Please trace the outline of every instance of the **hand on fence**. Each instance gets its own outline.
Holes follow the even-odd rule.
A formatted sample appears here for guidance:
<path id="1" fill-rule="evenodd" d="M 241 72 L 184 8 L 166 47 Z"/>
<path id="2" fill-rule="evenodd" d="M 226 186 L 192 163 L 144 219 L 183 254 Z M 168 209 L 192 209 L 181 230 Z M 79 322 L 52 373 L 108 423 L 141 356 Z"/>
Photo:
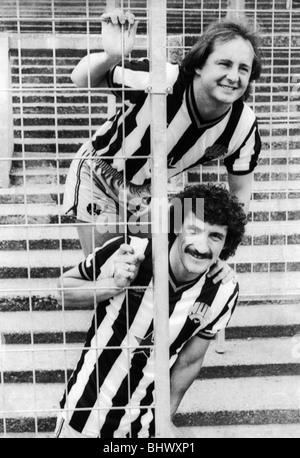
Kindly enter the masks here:
<path id="1" fill-rule="evenodd" d="M 124 244 L 120 247 L 115 263 L 115 268 L 114 277 L 116 284 L 117 288 L 124 288 L 129 287 L 131 283 L 135 280 L 138 274 L 141 263 L 144 261 L 145 257 L 144 255 L 135 255 L 133 248 L 129 245 Z"/>
<path id="2" fill-rule="evenodd" d="M 120 57 L 129 55 L 134 48 L 137 29 L 138 25 L 138 21 L 136 21 L 135 16 L 131 13 L 125 13 L 119 9 L 113 12 L 103 14 L 101 18 L 102 24 L 102 45 L 104 50 L 108 55 L 113 57 L 116 56 Z"/>

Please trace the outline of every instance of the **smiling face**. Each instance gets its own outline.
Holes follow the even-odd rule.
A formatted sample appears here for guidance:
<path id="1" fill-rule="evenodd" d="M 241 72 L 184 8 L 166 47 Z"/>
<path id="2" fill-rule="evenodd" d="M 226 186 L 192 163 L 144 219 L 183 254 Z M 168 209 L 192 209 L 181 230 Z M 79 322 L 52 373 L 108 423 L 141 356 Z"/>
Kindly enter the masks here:
<path id="1" fill-rule="evenodd" d="M 196 69 L 196 76 L 194 86 L 196 99 L 200 107 L 204 103 L 212 108 L 220 108 L 224 110 L 228 109 L 232 104 L 244 95 L 250 83 L 251 74 L 254 60 L 254 51 L 250 42 L 239 37 L 235 39 L 224 43 L 220 42 L 215 43 L 214 50 L 209 56 L 202 68 Z"/>
<path id="2" fill-rule="evenodd" d="M 227 226 L 212 225 L 205 223 L 200 219 L 199 220 L 191 210 L 185 217 L 181 232 L 177 236 L 171 250 L 170 259 L 171 268 L 177 280 L 181 282 L 193 281 L 208 270 L 211 266 L 215 264 L 219 257 L 225 245 L 228 230 Z"/>

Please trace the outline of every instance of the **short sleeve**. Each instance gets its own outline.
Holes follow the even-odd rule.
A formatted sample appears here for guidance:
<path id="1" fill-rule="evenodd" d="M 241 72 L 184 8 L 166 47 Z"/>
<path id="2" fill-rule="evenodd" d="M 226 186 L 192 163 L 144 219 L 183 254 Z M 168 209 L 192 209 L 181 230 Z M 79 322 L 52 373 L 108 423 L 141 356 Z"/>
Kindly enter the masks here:
<path id="1" fill-rule="evenodd" d="M 226 328 L 228 325 L 231 319 L 237 304 L 239 295 L 239 286 L 235 285 L 233 290 L 233 283 L 231 282 L 226 285 L 222 285 L 218 292 L 218 294 L 215 299 L 214 304 L 212 304 L 212 311 L 211 316 L 209 321 L 204 328 L 199 330 L 196 335 L 201 338 L 206 340 L 210 340 L 214 339 L 218 332 Z M 223 303 L 225 298 L 225 304 Z"/>
<path id="2" fill-rule="evenodd" d="M 255 121 L 249 133 L 245 139 L 242 144 L 234 153 L 224 160 L 224 163 L 226 167 L 228 172 L 234 175 L 246 175 L 253 172 L 256 167 L 258 163 L 259 156 L 261 151 L 261 139 L 259 134 L 257 121 Z"/>
<path id="3" fill-rule="evenodd" d="M 97 249 L 91 254 L 86 258 L 86 260 L 79 264 L 78 268 L 81 275 L 84 280 L 89 281 L 96 281 L 102 273 L 103 268 L 107 262 L 117 251 L 124 242 L 124 238 L 123 237 L 115 239 L 104 244 L 103 247 Z"/>
<path id="4" fill-rule="evenodd" d="M 146 59 L 142 59 L 140 60 L 134 60 L 126 63 L 124 66 L 120 65 L 115 66 L 114 68 L 107 73 L 107 85 L 112 89 L 114 94 L 117 98 L 121 98 L 123 93 L 125 100 L 131 101 L 134 103 L 139 95 L 144 92 L 150 83 L 150 77 L 149 73 L 150 69 L 150 62 Z"/>

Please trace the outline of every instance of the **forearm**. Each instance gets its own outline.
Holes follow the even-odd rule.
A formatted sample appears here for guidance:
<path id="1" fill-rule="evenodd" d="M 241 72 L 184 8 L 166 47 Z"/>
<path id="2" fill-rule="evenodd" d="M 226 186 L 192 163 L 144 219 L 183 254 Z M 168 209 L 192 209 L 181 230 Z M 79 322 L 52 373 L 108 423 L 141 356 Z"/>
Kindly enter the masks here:
<path id="1" fill-rule="evenodd" d="M 252 185 L 253 175 L 251 174 L 241 176 L 229 174 L 228 176 L 229 186 L 230 191 L 232 195 L 235 195 L 244 206 L 244 210 L 247 216 L 249 211 L 252 192 Z"/>
<path id="2" fill-rule="evenodd" d="M 171 371 L 171 382 L 170 386 L 171 392 L 171 418 L 173 418 L 177 410 L 182 399 L 186 392 L 198 376 L 203 364 L 205 355 L 211 341 L 202 339 L 197 336 L 190 339 L 180 352 L 178 357 Z"/>
<path id="3" fill-rule="evenodd" d="M 184 396 L 186 392 L 192 384 L 197 377 L 202 366 L 202 361 L 196 365 L 189 367 L 188 366 L 175 368 L 174 372 L 172 372 L 171 379 L 171 419 L 173 419 Z"/>
<path id="4" fill-rule="evenodd" d="M 117 287 L 114 278 L 104 279 L 99 281 L 91 282 L 70 278 L 64 278 L 60 285 L 59 285 L 62 290 L 63 301 L 65 306 L 85 307 L 89 307 L 112 298 L 124 291 L 123 289 Z"/>
<path id="5" fill-rule="evenodd" d="M 121 61 L 121 57 L 117 55 L 109 55 L 105 52 L 100 53 L 96 53 L 85 56 L 79 63 L 74 70 L 71 76 L 72 80 L 77 87 L 98 87 L 102 85 L 102 87 L 107 87 L 105 79 L 106 73 Z"/>

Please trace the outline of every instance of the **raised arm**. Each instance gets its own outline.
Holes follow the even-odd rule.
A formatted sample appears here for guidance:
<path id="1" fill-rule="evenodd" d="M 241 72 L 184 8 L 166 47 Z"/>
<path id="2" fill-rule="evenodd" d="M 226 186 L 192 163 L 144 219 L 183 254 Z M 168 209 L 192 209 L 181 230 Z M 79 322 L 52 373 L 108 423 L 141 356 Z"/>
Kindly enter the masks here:
<path id="1" fill-rule="evenodd" d="M 91 54 L 84 57 L 75 68 L 72 73 L 71 78 L 75 85 L 79 87 L 107 87 L 106 76 L 107 72 L 120 62 L 123 56 L 127 56 L 133 51 L 138 23 L 133 14 L 124 12 L 119 9 L 111 13 L 106 13 L 101 17 L 102 25 L 102 41 L 104 52 Z"/>
<path id="2" fill-rule="evenodd" d="M 253 175 L 252 173 L 245 175 L 235 175 L 228 173 L 228 177 L 229 185 L 230 192 L 238 198 L 240 202 L 244 204 L 244 210 L 247 216 L 249 210 L 250 205 L 252 190 L 252 185 Z"/>

